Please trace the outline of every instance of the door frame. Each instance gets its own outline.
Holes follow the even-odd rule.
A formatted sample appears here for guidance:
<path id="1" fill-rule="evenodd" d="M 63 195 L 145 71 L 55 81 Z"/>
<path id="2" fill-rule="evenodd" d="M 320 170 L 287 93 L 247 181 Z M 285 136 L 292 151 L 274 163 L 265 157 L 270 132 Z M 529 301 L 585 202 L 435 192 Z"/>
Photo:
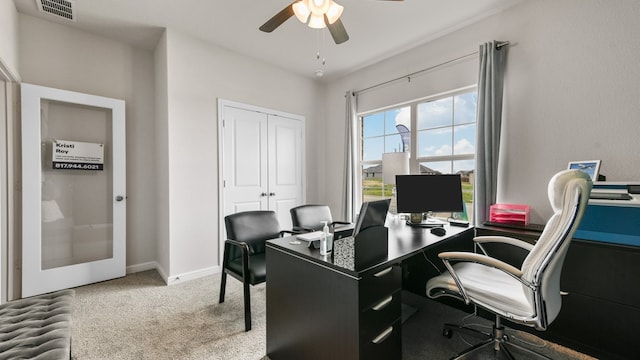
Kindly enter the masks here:
<path id="1" fill-rule="evenodd" d="M 242 103 L 224 99 L 218 97 L 218 115 L 217 119 L 218 123 L 218 197 L 218 214 L 219 264 L 222 264 L 224 249 L 224 240 L 226 236 L 224 221 L 224 206 L 225 202 L 224 193 L 224 129 L 224 107 L 229 106 L 270 115 L 288 118 L 294 120 L 301 121 L 302 127 L 302 144 L 301 148 L 302 154 L 302 202 L 306 204 L 306 148 L 305 150 L 306 135 L 305 130 L 306 120 L 304 116 Z"/>
<path id="2" fill-rule="evenodd" d="M 15 200 L 19 194 L 19 177 L 16 172 L 16 155 L 20 154 L 16 140 L 16 123 L 19 115 L 16 104 L 17 85 L 20 80 L 19 76 L 14 72 L 0 58 L 0 85 L 4 87 L 3 96 L 4 112 L 0 117 L 0 125 L 2 129 L 0 136 L 5 145 L 0 152 L 0 173 L 3 177 L 0 181 L 0 304 L 16 299 L 20 290 L 19 267 L 20 256 L 16 254 L 18 244 L 20 213 L 20 202 Z"/>

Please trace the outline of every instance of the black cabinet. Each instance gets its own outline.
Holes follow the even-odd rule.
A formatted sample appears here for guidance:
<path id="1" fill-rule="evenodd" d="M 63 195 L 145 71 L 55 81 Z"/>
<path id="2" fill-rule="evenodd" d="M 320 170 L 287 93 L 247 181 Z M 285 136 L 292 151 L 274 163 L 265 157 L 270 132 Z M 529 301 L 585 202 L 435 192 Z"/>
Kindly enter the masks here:
<path id="1" fill-rule="evenodd" d="M 346 360 L 363 359 L 398 360 L 402 359 L 401 310 L 401 269 L 398 263 L 353 276 L 268 245 L 267 254 L 268 280 L 267 285 L 267 352 L 271 359 L 342 359 Z"/>
<path id="2" fill-rule="evenodd" d="M 561 288 L 564 293 L 561 312 L 543 333 L 532 329 L 511 324 L 515 328 L 533 333 L 538 336 L 594 356 L 607 359 L 626 359 L 637 358 L 637 336 L 636 331 L 640 326 L 640 289 L 637 285 L 640 274 L 640 248 L 631 246 L 594 242 L 573 238 L 566 256 L 561 277 Z M 534 243 L 540 233 L 491 227 L 478 227 L 476 231 L 478 236 L 485 235 L 505 235 Z M 521 262 L 523 257 L 516 252 L 501 254 L 513 263 Z"/>

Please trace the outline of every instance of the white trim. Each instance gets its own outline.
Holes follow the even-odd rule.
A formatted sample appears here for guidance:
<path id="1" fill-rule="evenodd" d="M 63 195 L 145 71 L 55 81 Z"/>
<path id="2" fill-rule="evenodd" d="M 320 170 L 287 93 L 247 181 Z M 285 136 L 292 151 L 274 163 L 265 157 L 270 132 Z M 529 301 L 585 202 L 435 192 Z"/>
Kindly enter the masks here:
<path id="1" fill-rule="evenodd" d="M 0 78 L 4 78 L 7 82 L 20 82 L 21 80 L 20 76 L 16 73 L 11 70 L 2 59 L 1 57 L 0 60 Z"/>
<path id="2" fill-rule="evenodd" d="M 212 276 L 220 273 L 222 269 L 218 265 L 197 270 L 184 273 L 169 277 L 166 276 L 166 273 L 157 261 L 151 261 L 143 263 L 127 266 L 126 273 L 131 274 L 151 270 L 157 271 L 161 278 L 162 278 L 166 285 L 174 285 L 208 276 Z"/>
<path id="3" fill-rule="evenodd" d="M 126 274 L 130 274 L 135 273 L 151 270 L 158 270 L 159 266 L 158 262 L 154 261 L 150 261 L 145 263 L 130 265 L 126 267 Z"/>
<path id="4" fill-rule="evenodd" d="M 357 117 L 363 117 L 372 114 L 405 106 L 410 105 L 414 103 L 424 102 L 436 100 L 447 97 L 454 96 L 460 93 L 465 93 L 469 90 L 477 88 L 477 84 L 465 86 L 455 89 L 431 95 L 418 98 L 379 108 L 362 112 L 357 113 Z"/>
<path id="5" fill-rule="evenodd" d="M 184 273 L 169 277 L 166 281 L 167 285 L 173 285 L 182 283 L 186 281 L 189 281 L 208 276 L 213 275 L 220 273 L 220 265 L 215 266 L 206 268 L 194 271 Z"/>

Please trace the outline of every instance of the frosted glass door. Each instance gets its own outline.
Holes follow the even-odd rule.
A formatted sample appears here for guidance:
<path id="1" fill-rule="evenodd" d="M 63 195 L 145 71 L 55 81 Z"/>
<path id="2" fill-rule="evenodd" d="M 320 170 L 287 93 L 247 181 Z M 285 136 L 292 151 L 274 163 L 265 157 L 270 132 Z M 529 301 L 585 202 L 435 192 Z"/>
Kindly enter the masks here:
<path id="1" fill-rule="evenodd" d="M 125 230 L 124 151 L 124 102 L 117 100 L 24 84 L 22 88 L 23 118 L 23 297 L 114 278 L 125 275 Z"/>

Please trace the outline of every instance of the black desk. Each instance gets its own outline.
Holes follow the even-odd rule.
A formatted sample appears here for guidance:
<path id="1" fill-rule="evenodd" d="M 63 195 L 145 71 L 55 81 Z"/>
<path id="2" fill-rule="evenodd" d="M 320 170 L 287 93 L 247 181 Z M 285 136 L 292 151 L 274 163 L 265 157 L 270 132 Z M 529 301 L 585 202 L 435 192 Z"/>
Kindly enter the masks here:
<path id="1" fill-rule="evenodd" d="M 387 260 L 361 270 L 348 269 L 338 265 L 329 257 L 320 256 L 319 250 L 306 247 L 304 243 L 297 245 L 291 243 L 292 237 L 271 240 L 267 242 L 266 256 L 268 277 L 266 302 L 267 310 L 267 354 L 271 360 L 300 359 L 310 360 L 317 359 L 380 359 L 389 360 L 402 358 L 401 327 L 401 295 L 402 279 L 401 262 L 441 242 L 473 234 L 473 228 L 460 228 L 446 226 L 447 234 L 441 237 L 431 234 L 430 229 L 410 227 L 401 222 L 390 220 L 387 224 L 389 235 Z"/>

